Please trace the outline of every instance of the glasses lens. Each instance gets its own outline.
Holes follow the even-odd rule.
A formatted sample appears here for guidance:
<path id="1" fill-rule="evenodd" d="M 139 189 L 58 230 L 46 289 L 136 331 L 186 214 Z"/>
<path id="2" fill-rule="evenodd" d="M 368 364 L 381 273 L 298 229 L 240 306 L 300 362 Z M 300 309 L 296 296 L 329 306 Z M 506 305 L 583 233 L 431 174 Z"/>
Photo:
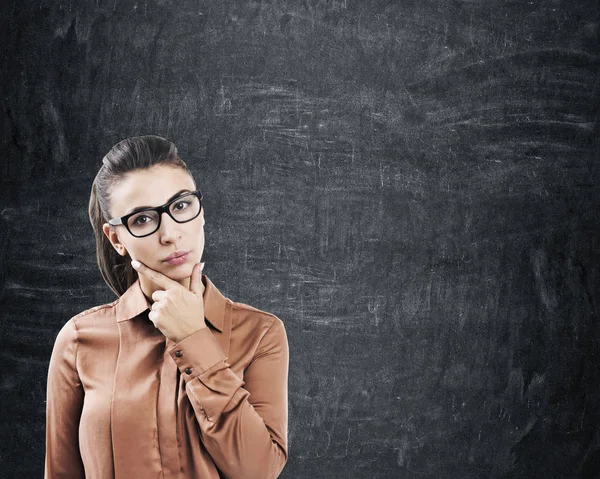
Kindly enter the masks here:
<path id="1" fill-rule="evenodd" d="M 130 217 L 127 222 L 128 227 L 131 233 L 135 236 L 142 236 L 150 234 L 157 229 L 159 220 L 157 211 L 142 211 Z"/>
<path id="2" fill-rule="evenodd" d="M 195 194 L 191 194 L 182 197 L 170 205 L 170 212 L 174 219 L 179 222 L 184 222 L 189 221 L 198 216 L 201 207 L 199 198 Z"/>

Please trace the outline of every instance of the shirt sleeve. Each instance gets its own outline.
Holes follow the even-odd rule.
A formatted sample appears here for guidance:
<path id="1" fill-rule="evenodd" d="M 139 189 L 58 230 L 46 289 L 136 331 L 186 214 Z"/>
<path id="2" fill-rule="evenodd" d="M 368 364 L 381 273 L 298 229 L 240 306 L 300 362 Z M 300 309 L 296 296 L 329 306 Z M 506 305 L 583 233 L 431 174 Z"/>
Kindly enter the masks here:
<path id="1" fill-rule="evenodd" d="M 47 380 L 46 423 L 45 479 L 76 479 L 86 477 L 79 450 L 78 430 L 84 395 L 82 386 L 76 368 L 77 344 L 77 331 L 74 323 L 71 319 L 60 330 L 55 341 L 50 361 Z"/>
<path id="2" fill-rule="evenodd" d="M 287 461 L 288 378 L 289 349 L 284 323 L 277 317 L 261 339 L 254 356 L 244 373 L 244 380 L 240 379 L 230 368 L 225 354 L 209 328 L 203 328 L 171 347 L 169 351 L 186 382 L 186 389 L 201 430 L 202 441 L 222 474 L 227 478 L 277 478 Z"/>

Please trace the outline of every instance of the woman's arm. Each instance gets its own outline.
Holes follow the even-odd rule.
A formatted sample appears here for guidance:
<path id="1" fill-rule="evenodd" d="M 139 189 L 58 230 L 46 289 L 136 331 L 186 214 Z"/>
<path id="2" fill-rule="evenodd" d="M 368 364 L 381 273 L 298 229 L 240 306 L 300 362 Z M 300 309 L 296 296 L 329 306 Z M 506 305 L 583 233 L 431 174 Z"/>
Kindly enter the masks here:
<path id="1" fill-rule="evenodd" d="M 288 458 L 287 447 L 288 399 L 287 397 L 289 352 L 286 332 L 282 321 L 274 316 L 273 322 L 262 338 L 252 361 L 246 369 L 243 381 L 231 370 L 221 347 L 208 328 L 202 328 L 172 347 L 169 351 L 186 382 L 186 390 L 201 429 L 202 441 L 222 474 L 227 478 L 262 479 L 275 478 L 280 474 Z"/>
<path id="2" fill-rule="evenodd" d="M 61 478 L 76 479 L 85 477 L 84 469 L 79 452 L 78 429 L 83 402 L 83 389 L 76 368 L 77 344 L 77 331 L 74 323 L 71 319 L 62 328 L 56 338 L 49 365 L 47 385 L 45 479 L 54 479 Z"/>
<path id="3" fill-rule="evenodd" d="M 132 267 L 163 289 L 152 292 L 153 305 L 148 317 L 165 336 L 177 343 L 168 350 L 186 382 L 186 391 L 200 428 L 203 443 L 222 474 L 227 478 L 266 479 L 277 477 L 287 461 L 287 383 L 289 354 L 286 332 L 282 321 L 271 314 L 271 325 L 261 339 L 250 363 L 244 373 L 245 382 L 231 370 L 224 352 L 204 321 L 203 294 L 204 288 L 201 278 L 202 263 L 194 265 L 190 279 L 189 290 L 177 282 L 137 261 L 132 261 Z"/>

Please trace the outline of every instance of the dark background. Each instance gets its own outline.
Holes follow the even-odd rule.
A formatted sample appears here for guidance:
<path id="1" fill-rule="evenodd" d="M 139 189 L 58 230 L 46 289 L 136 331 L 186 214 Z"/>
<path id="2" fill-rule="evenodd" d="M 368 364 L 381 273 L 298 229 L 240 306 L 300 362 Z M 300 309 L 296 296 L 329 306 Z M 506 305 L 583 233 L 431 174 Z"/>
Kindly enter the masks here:
<path id="1" fill-rule="evenodd" d="M 227 297 L 275 313 L 286 325 L 290 346 L 289 459 L 282 478 L 499 477 L 592 477 L 600 467 L 600 353 L 597 293 L 600 284 L 599 189 L 600 4 L 595 1 L 408 0 L 120 1 L 4 0 L 0 9 L 1 88 L 0 241 L 0 470 L 3 478 L 43 476 L 46 371 L 53 342 L 60 327 L 76 312 L 116 299 L 99 274 L 87 208 L 92 180 L 110 146 L 129 135 L 158 134 L 173 139 L 206 196 L 206 272 Z"/>

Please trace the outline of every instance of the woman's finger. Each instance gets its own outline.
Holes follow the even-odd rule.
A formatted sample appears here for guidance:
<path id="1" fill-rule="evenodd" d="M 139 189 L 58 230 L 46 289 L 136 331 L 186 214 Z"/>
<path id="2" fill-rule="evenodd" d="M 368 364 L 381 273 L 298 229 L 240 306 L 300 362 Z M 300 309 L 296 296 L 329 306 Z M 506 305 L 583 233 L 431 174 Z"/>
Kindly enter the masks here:
<path id="1" fill-rule="evenodd" d="M 157 302 L 163 300 L 166 296 L 167 295 L 166 291 L 162 290 L 157 290 L 153 292 L 151 298 L 152 296 L 153 301 Z"/>
<path id="2" fill-rule="evenodd" d="M 189 290 L 195 293 L 202 295 L 203 292 L 202 287 L 202 271 L 204 267 L 204 263 L 200 263 L 194 265 L 190 279 Z"/>
<path id="3" fill-rule="evenodd" d="M 169 278 L 163 274 L 148 267 L 142 263 L 133 259 L 131 262 L 132 267 L 137 271 L 152 280 L 156 284 L 166 290 L 167 289 L 175 287 L 182 287 L 179 283 Z"/>

